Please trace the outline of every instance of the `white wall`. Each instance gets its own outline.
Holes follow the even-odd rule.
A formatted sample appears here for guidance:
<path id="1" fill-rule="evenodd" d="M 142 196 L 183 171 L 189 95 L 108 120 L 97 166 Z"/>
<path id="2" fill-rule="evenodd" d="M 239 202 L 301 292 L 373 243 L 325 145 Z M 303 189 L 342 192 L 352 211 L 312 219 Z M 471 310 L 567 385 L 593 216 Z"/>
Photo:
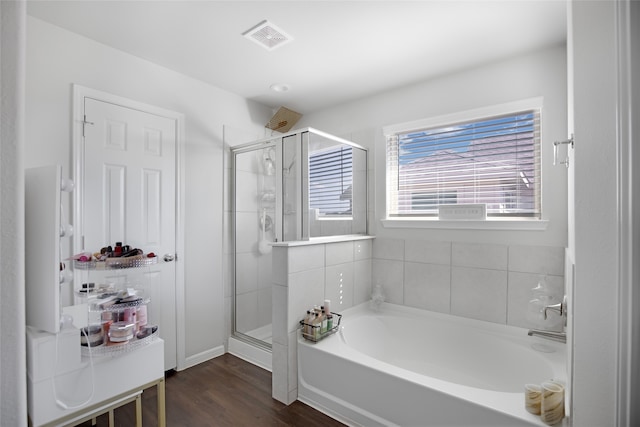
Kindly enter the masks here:
<path id="1" fill-rule="evenodd" d="M 619 282 L 618 271 L 618 242 L 617 187 L 616 92 L 617 60 L 616 53 L 615 2 L 573 1 L 569 8 L 570 57 L 573 64 L 572 81 L 572 97 L 569 101 L 573 112 L 573 127 L 575 136 L 574 183 L 575 216 L 569 221 L 573 236 L 569 252 L 573 254 L 575 265 L 575 283 L 570 307 L 573 317 L 573 426 L 618 425 L 616 420 L 617 352 L 618 327 L 617 323 Z"/>
<path id="2" fill-rule="evenodd" d="M 23 256 L 25 247 L 25 225 L 23 160 L 25 101 L 25 84 L 24 80 L 26 24 L 26 2 L 0 2 L 0 159 L 0 255 L 0 263 L 2 296 L 0 307 L 0 346 L 1 350 L 0 365 L 0 425 L 9 425 L 19 427 L 27 426 L 26 354 L 25 333 L 25 261 Z"/>
<path id="3" fill-rule="evenodd" d="M 567 242 L 567 175 L 565 167 L 552 167 L 553 141 L 566 138 L 567 115 L 566 50 L 564 44 L 503 61 L 449 75 L 303 116 L 299 126 L 311 126 L 358 143 L 369 149 L 370 161 L 375 171 L 375 188 L 371 193 L 377 218 L 370 225 L 370 233 L 380 237 L 409 238 L 425 238 L 438 241 L 458 241 L 484 243 L 517 244 L 565 247 Z M 381 226 L 379 220 L 385 216 L 385 144 L 382 132 L 383 126 L 500 104 L 539 96 L 544 97 L 542 133 L 543 216 L 550 221 L 546 231 L 497 231 L 386 229 Z"/>
<path id="4" fill-rule="evenodd" d="M 264 125 L 272 115 L 271 109 L 146 61 L 105 46 L 29 16 L 27 23 L 27 79 L 25 167 L 59 163 L 68 174 L 72 169 L 72 147 L 71 138 L 72 84 L 77 84 L 186 114 L 186 135 L 185 254 L 178 254 L 185 264 L 186 327 L 185 344 L 186 364 L 195 363 L 220 352 L 227 336 L 224 313 L 223 264 L 223 125 L 262 134 Z"/>

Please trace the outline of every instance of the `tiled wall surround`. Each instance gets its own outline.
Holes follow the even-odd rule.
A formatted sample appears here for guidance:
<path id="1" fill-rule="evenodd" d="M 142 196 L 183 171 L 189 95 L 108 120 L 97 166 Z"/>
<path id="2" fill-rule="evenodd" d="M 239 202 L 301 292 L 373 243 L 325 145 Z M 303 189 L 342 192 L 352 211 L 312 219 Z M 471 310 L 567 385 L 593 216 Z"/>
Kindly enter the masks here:
<path id="1" fill-rule="evenodd" d="M 330 299 L 332 303 L 331 311 L 337 312 L 370 299 L 372 266 L 371 258 L 372 250 L 372 240 L 366 239 L 343 242 L 294 246 L 274 246 L 273 251 L 273 293 L 272 394 L 274 398 L 286 404 L 290 404 L 297 399 L 297 349 L 298 323 L 307 308 L 321 304 L 326 299 Z"/>
<path id="2" fill-rule="evenodd" d="M 559 301 L 564 291 L 564 247 L 484 244 L 378 238 L 371 240 L 359 240 L 344 242 L 295 246 L 277 246 L 273 248 L 273 297 L 272 396 L 287 405 L 297 400 L 297 350 L 298 324 L 305 308 L 319 304 L 325 299 L 332 300 L 332 310 L 337 312 L 370 299 L 372 286 L 380 284 L 383 288 L 388 302 L 466 317 L 528 328 L 527 313 L 532 288 L 536 286 L 540 274 L 547 274 L 547 282 Z"/>
<path id="3" fill-rule="evenodd" d="M 547 274 L 547 282 L 554 295 L 554 302 L 559 302 L 564 292 L 564 247 L 485 244 L 377 238 L 373 241 L 372 264 L 372 285 L 382 285 L 388 302 L 471 318 L 528 328 L 532 326 L 527 320 L 528 301 L 532 299 L 531 289 L 536 286 L 540 274 Z"/>

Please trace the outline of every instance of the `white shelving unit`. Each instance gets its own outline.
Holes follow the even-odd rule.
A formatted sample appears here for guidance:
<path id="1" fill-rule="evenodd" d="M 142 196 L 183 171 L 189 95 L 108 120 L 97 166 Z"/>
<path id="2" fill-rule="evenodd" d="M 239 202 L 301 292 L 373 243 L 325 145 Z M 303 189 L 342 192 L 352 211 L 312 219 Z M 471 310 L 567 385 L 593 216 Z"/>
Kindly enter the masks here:
<path id="1" fill-rule="evenodd" d="M 164 341 L 155 334 L 116 345 L 82 349 L 81 331 L 68 320 L 61 316 L 69 308 L 80 318 L 86 316 L 85 326 L 106 310 L 89 310 L 89 302 L 61 310 L 60 300 L 61 286 L 71 286 L 70 264 L 62 260 L 60 254 L 61 238 L 69 235 L 71 227 L 63 222 L 61 203 L 63 183 L 61 166 L 48 166 L 27 170 L 25 179 L 27 271 L 26 275 L 28 407 L 30 426 L 48 426 L 71 425 L 107 412 L 113 415 L 113 408 L 135 400 L 137 409 L 136 426 L 142 426 L 140 395 L 146 389 L 153 386 L 158 387 L 158 425 L 165 427 Z M 101 269 L 99 265 L 87 265 L 84 273 L 88 277 L 98 272 L 122 269 L 129 261 L 112 261 L 107 269 Z M 144 259 L 137 265 L 126 265 L 129 270 L 144 270 L 144 266 L 155 263 L 152 259 Z M 108 310 L 113 314 L 133 307 L 125 304 Z M 137 305 L 147 304 L 149 299 L 141 298 Z"/>

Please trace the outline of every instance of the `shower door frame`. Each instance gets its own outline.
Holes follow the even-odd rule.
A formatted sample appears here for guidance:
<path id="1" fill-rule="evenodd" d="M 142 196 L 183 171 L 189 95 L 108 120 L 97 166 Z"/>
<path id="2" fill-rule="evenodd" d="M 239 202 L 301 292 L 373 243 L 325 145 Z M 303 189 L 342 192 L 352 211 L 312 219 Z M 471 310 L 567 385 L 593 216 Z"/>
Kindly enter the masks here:
<path id="1" fill-rule="evenodd" d="M 313 134 L 365 151 L 365 183 L 367 187 L 364 195 L 365 215 L 365 235 L 369 229 L 368 206 L 368 150 L 364 147 L 352 142 L 318 130 L 313 128 L 303 128 L 265 138 L 230 148 L 231 161 L 230 188 L 231 192 L 230 203 L 231 213 L 230 217 L 231 229 L 233 238 L 231 243 L 233 270 L 232 282 L 231 335 L 236 338 L 271 352 L 272 347 L 269 343 L 237 330 L 236 309 L 237 297 L 236 293 L 237 285 L 237 257 L 236 244 L 237 226 L 236 191 L 237 187 L 236 178 L 237 169 L 236 156 L 240 154 L 264 149 L 268 147 L 275 147 L 276 156 L 275 163 L 275 200 L 273 225 L 274 229 L 274 242 L 291 241 L 308 241 L 314 238 L 310 236 L 308 220 L 302 219 L 309 216 L 309 175 L 308 162 L 300 161 L 302 159 L 308 159 L 310 135 Z M 296 195 L 295 230 L 295 236 L 285 236 L 285 213 L 284 186 L 285 154 L 284 150 L 285 138 L 296 137 L 293 143 L 287 142 L 287 146 L 292 146 L 295 152 L 292 162 L 287 168 L 288 174 L 294 166 L 296 179 L 293 191 Z"/>
<path id="2" fill-rule="evenodd" d="M 242 332 L 238 331 L 236 318 L 237 310 L 237 252 L 236 248 L 237 234 L 237 217 L 236 196 L 237 184 L 236 179 L 237 167 L 236 163 L 237 155 L 262 150 L 270 147 L 274 147 L 276 151 L 275 169 L 276 173 L 275 208 L 274 219 L 278 214 L 278 207 L 281 203 L 278 186 L 281 188 L 281 179 L 278 175 L 282 168 L 281 161 L 281 144 L 278 143 L 280 136 L 276 136 L 245 144 L 230 148 L 231 162 L 230 191 L 231 189 L 230 205 L 231 213 L 230 218 L 232 237 L 231 245 L 232 261 L 233 265 L 232 286 L 231 329 L 232 336 L 243 341 L 268 351 L 272 351 L 272 345 L 264 341 Z M 277 220 L 273 219 L 275 241 L 277 241 L 280 232 Z"/>

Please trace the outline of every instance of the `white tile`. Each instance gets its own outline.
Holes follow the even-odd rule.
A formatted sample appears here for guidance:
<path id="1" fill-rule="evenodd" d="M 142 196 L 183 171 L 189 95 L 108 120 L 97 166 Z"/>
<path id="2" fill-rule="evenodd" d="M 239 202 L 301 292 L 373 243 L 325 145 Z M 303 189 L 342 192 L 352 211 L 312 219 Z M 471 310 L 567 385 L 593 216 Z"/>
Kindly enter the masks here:
<path id="1" fill-rule="evenodd" d="M 527 314 L 529 307 L 529 301 L 534 298 L 532 288 L 536 287 L 539 279 L 539 274 L 513 272 L 509 272 L 508 277 L 508 303 L 507 312 L 508 314 L 507 323 L 511 325 L 527 328 L 537 327 L 528 319 Z M 546 276 L 547 285 L 552 297 L 551 303 L 556 303 L 562 300 L 564 284 L 564 278 L 560 276 Z"/>
<path id="2" fill-rule="evenodd" d="M 451 296 L 451 314 L 458 315 L 464 317 L 504 324 L 506 320 L 507 296 L 507 271 L 460 267 L 452 267 Z"/>
<path id="3" fill-rule="evenodd" d="M 298 330 L 293 332 L 289 333 L 288 340 L 288 392 L 295 390 L 297 390 L 298 376 L 297 351 L 297 346 Z"/>
<path id="4" fill-rule="evenodd" d="M 530 273 L 545 274 L 560 276 L 564 276 L 564 248 L 560 247 L 542 246 L 509 246 L 509 271 L 513 271 Z"/>
<path id="5" fill-rule="evenodd" d="M 372 239 L 368 239 L 366 240 L 362 240 L 354 241 L 354 260 L 361 260 L 368 259 L 372 257 Z"/>
<path id="6" fill-rule="evenodd" d="M 451 242 L 440 242 L 421 240 L 405 240 L 405 261 L 427 263 L 432 264 L 451 265 Z"/>
<path id="7" fill-rule="evenodd" d="M 242 171 L 236 171 L 236 178 L 235 207 L 236 212 L 248 212 L 250 211 L 257 212 L 258 208 L 258 175 L 252 172 Z"/>
<path id="8" fill-rule="evenodd" d="M 404 262 L 395 260 L 373 259 L 372 262 L 372 286 L 381 285 L 385 295 L 385 301 L 396 304 L 403 304 L 403 290 Z"/>
<path id="9" fill-rule="evenodd" d="M 273 343 L 272 348 L 272 397 L 277 400 L 286 404 L 288 400 L 288 345 L 284 345 L 277 343 Z"/>
<path id="10" fill-rule="evenodd" d="M 235 156 L 235 171 L 246 171 L 250 172 L 256 170 L 255 157 L 254 153 L 240 153 Z"/>
<path id="11" fill-rule="evenodd" d="M 288 396 L 288 403 L 286 404 L 291 404 L 297 400 L 298 398 L 298 391 L 297 387 L 294 389 L 289 391 Z"/>
<path id="12" fill-rule="evenodd" d="M 257 291 L 258 295 L 258 314 L 257 318 L 258 328 L 272 323 L 272 288 L 270 287 L 268 288 L 262 288 Z"/>
<path id="13" fill-rule="evenodd" d="M 261 254 L 257 255 L 257 283 L 258 289 L 270 288 L 273 283 L 272 273 L 273 257 L 273 251 L 269 254 L 263 255 Z"/>
<path id="14" fill-rule="evenodd" d="M 258 296 L 257 292 L 250 292 L 244 294 L 236 295 L 235 304 L 235 313 L 241 313 L 241 315 L 236 316 L 236 329 L 240 332 L 247 332 L 255 329 L 258 325 L 258 308 L 257 304 L 258 300 Z"/>
<path id="15" fill-rule="evenodd" d="M 375 238 L 373 244 L 373 250 L 372 252 L 373 258 L 379 259 L 396 260 L 404 261 L 404 240 L 400 239 L 380 238 Z"/>
<path id="16" fill-rule="evenodd" d="M 272 342 L 286 345 L 287 341 L 288 331 L 288 288 L 282 286 L 274 285 L 272 291 Z"/>
<path id="17" fill-rule="evenodd" d="M 304 316 L 309 308 L 315 305 L 322 305 L 324 298 L 324 287 L 325 283 L 324 272 L 324 268 L 321 269 L 311 270 L 295 273 L 289 275 L 288 298 L 289 303 L 288 310 L 287 332 L 292 332 L 298 328 L 299 322 Z"/>
<path id="18" fill-rule="evenodd" d="M 508 251 L 506 245 L 492 244 L 460 243 L 452 243 L 452 258 L 451 263 L 455 266 L 474 267 L 498 270 L 507 270 L 508 262 Z"/>
<path id="19" fill-rule="evenodd" d="M 235 270 L 236 284 L 236 294 L 241 294 L 249 292 L 256 291 L 258 287 L 258 257 L 256 253 L 250 252 L 248 253 L 238 253 L 236 256 L 236 266 Z"/>
<path id="20" fill-rule="evenodd" d="M 360 260 L 354 262 L 354 284 L 353 305 L 357 305 L 371 299 L 372 287 L 372 260 L 370 259 Z"/>
<path id="21" fill-rule="evenodd" d="M 325 245 L 317 245 L 296 246 L 288 248 L 288 263 L 289 273 L 293 273 L 312 269 L 323 268 L 325 264 Z"/>
<path id="22" fill-rule="evenodd" d="M 451 268 L 447 265 L 442 265 L 405 262 L 404 287 L 404 297 L 405 305 L 423 309 L 446 313 L 450 313 L 450 296 Z"/>
<path id="23" fill-rule="evenodd" d="M 326 267 L 325 272 L 325 299 L 331 300 L 331 310 L 335 312 L 340 312 L 353 305 L 354 283 L 354 269 L 353 263 L 345 263 Z"/>
<path id="24" fill-rule="evenodd" d="M 349 242 L 330 243 L 326 244 L 325 246 L 326 266 L 346 263 L 348 262 L 352 262 L 354 258 L 354 242 L 348 241 Z"/>
<path id="25" fill-rule="evenodd" d="M 257 251 L 257 245 L 259 233 L 258 216 L 257 212 L 238 212 L 236 215 L 237 222 L 236 229 L 236 253 L 245 252 L 252 252 Z"/>
<path id="26" fill-rule="evenodd" d="M 272 279 L 273 283 L 284 286 L 287 286 L 288 274 L 288 248 L 284 247 L 274 247 L 271 254 L 272 258 Z"/>

